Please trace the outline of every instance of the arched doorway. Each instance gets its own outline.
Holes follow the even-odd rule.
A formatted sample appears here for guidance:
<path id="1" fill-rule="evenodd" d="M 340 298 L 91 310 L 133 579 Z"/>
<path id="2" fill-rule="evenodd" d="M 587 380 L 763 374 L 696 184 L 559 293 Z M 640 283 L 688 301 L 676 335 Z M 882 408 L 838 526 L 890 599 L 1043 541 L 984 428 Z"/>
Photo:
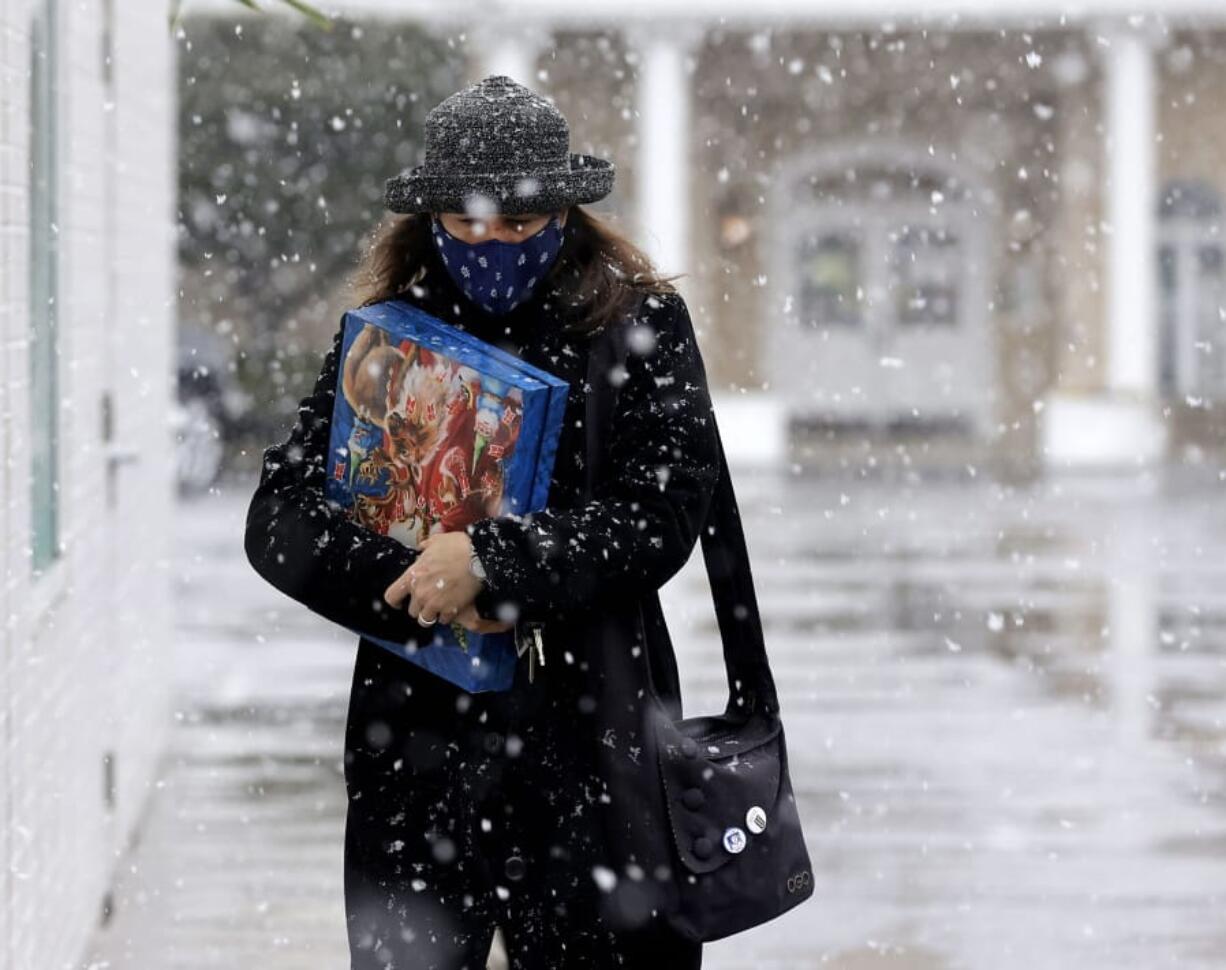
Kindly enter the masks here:
<path id="1" fill-rule="evenodd" d="M 771 379 L 793 419 L 879 427 L 916 426 L 984 433 L 990 426 L 997 382 L 994 343 L 988 316 L 988 268 L 993 220 L 985 203 L 988 197 L 968 175 L 910 147 L 872 142 L 807 154 L 782 166 L 774 191 L 772 224 L 776 248 L 773 263 L 781 270 L 782 316 L 769 327 L 767 356 Z"/>

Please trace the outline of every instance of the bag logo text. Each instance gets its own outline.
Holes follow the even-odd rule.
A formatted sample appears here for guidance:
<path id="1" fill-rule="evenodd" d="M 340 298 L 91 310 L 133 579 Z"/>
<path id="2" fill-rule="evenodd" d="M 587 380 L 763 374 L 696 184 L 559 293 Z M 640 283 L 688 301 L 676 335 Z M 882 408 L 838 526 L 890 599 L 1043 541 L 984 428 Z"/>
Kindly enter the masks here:
<path id="1" fill-rule="evenodd" d="M 812 883 L 812 877 L 809 870 L 801 870 L 801 871 L 788 877 L 787 882 L 787 891 L 793 894 L 809 887 Z"/>

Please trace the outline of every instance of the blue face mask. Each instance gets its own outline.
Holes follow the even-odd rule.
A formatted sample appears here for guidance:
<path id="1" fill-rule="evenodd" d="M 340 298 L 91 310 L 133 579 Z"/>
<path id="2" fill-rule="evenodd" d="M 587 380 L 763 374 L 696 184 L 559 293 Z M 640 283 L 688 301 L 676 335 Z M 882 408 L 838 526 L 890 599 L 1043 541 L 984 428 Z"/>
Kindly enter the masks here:
<path id="1" fill-rule="evenodd" d="M 561 249 L 564 231 L 560 215 L 554 215 L 543 229 L 518 243 L 509 243 L 494 239 L 472 244 L 453 236 L 443 226 L 437 216 L 432 216 L 432 235 L 445 267 L 459 288 L 475 303 L 490 313 L 499 314 L 506 313 L 527 298 L 548 271 Z"/>

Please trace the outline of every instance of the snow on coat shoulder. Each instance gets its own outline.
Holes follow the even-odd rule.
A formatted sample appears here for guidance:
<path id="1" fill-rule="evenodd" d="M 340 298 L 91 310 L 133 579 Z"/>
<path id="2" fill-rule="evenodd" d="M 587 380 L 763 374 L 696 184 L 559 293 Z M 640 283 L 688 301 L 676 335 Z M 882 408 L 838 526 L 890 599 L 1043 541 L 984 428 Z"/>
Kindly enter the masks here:
<path id="1" fill-rule="evenodd" d="M 658 589 L 685 564 L 699 538 L 719 473 L 718 448 L 704 363 L 688 308 L 679 293 L 649 296 L 627 335 L 628 352 L 623 370 L 606 376 L 619 389 L 608 432 L 607 459 L 591 500 L 577 509 L 546 509 L 523 515 L 506 515 L 479 520 L 468 530 L 490 580 L 479 606 L 484 615 L 506 617 L 520 611 L 563 617 Z"/>

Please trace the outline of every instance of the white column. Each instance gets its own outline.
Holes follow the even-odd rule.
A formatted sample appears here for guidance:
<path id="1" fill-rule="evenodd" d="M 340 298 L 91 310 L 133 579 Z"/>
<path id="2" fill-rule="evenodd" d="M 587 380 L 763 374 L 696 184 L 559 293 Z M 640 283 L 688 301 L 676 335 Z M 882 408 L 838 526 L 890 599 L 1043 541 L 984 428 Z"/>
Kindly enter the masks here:
<path id="1" fill-rule="evenodd" d="M 1105 39 L 1103 80 L 1105 216 L 1109 229 L 1105 267 L 1107 279 L 1106 318 L 1103 322 L 1105 369 L 1102 391 L 1089 394 L 1055 393 L 1044 402 L 1041 443 L 1049 467 L 1144 467 L 1164 458 L 1167 431 L 1160 415 L 1158 393 L 1158 334 L 1156 224 L 1156 88 L 1153 42 L 1148 33 L 1121 23 L 1095 31 Z"/>
<path id="2" fill-rule="evenodd" d="M 1108 180 L 1106 216 L 1111 230 L 1108 243 L 1108 274 L 1107 381 L 1110 391 L 1149 400 L 1155 396 L 1158 378 L 1155 231 L 1156 177 L 1155 68 L 1148 40 L 1137 31 L 1119 30 L 1110 36 L 1105 63 L 1106 169 Z"/>
<path id="3" fill-rule="evenodd" d="M 541 49 L 547 45 L 550 34 L 548 30 L 537 25 L 519 25 L 499 20 L 492 20 L 473 29 L 479 52 L 480 78 L 490 75 L 505 75 L 534 90 L 540 91 L 540 85 L 536 75 L 536 60 Z"/>
<path id="4" fill-rule="evenodd" d="M 691 272 L 690 201 L 692 118 L 692 74 L 687 61 L 702 35 L 700 26 L 688 24 L 669 29 L 631 30 L 627 40 L 635 46 L 638 59 L 636 102 L 638 118 L 636 239 L 662 273 Z M 688 279 L 678 282 L 684 291 Z"/>

